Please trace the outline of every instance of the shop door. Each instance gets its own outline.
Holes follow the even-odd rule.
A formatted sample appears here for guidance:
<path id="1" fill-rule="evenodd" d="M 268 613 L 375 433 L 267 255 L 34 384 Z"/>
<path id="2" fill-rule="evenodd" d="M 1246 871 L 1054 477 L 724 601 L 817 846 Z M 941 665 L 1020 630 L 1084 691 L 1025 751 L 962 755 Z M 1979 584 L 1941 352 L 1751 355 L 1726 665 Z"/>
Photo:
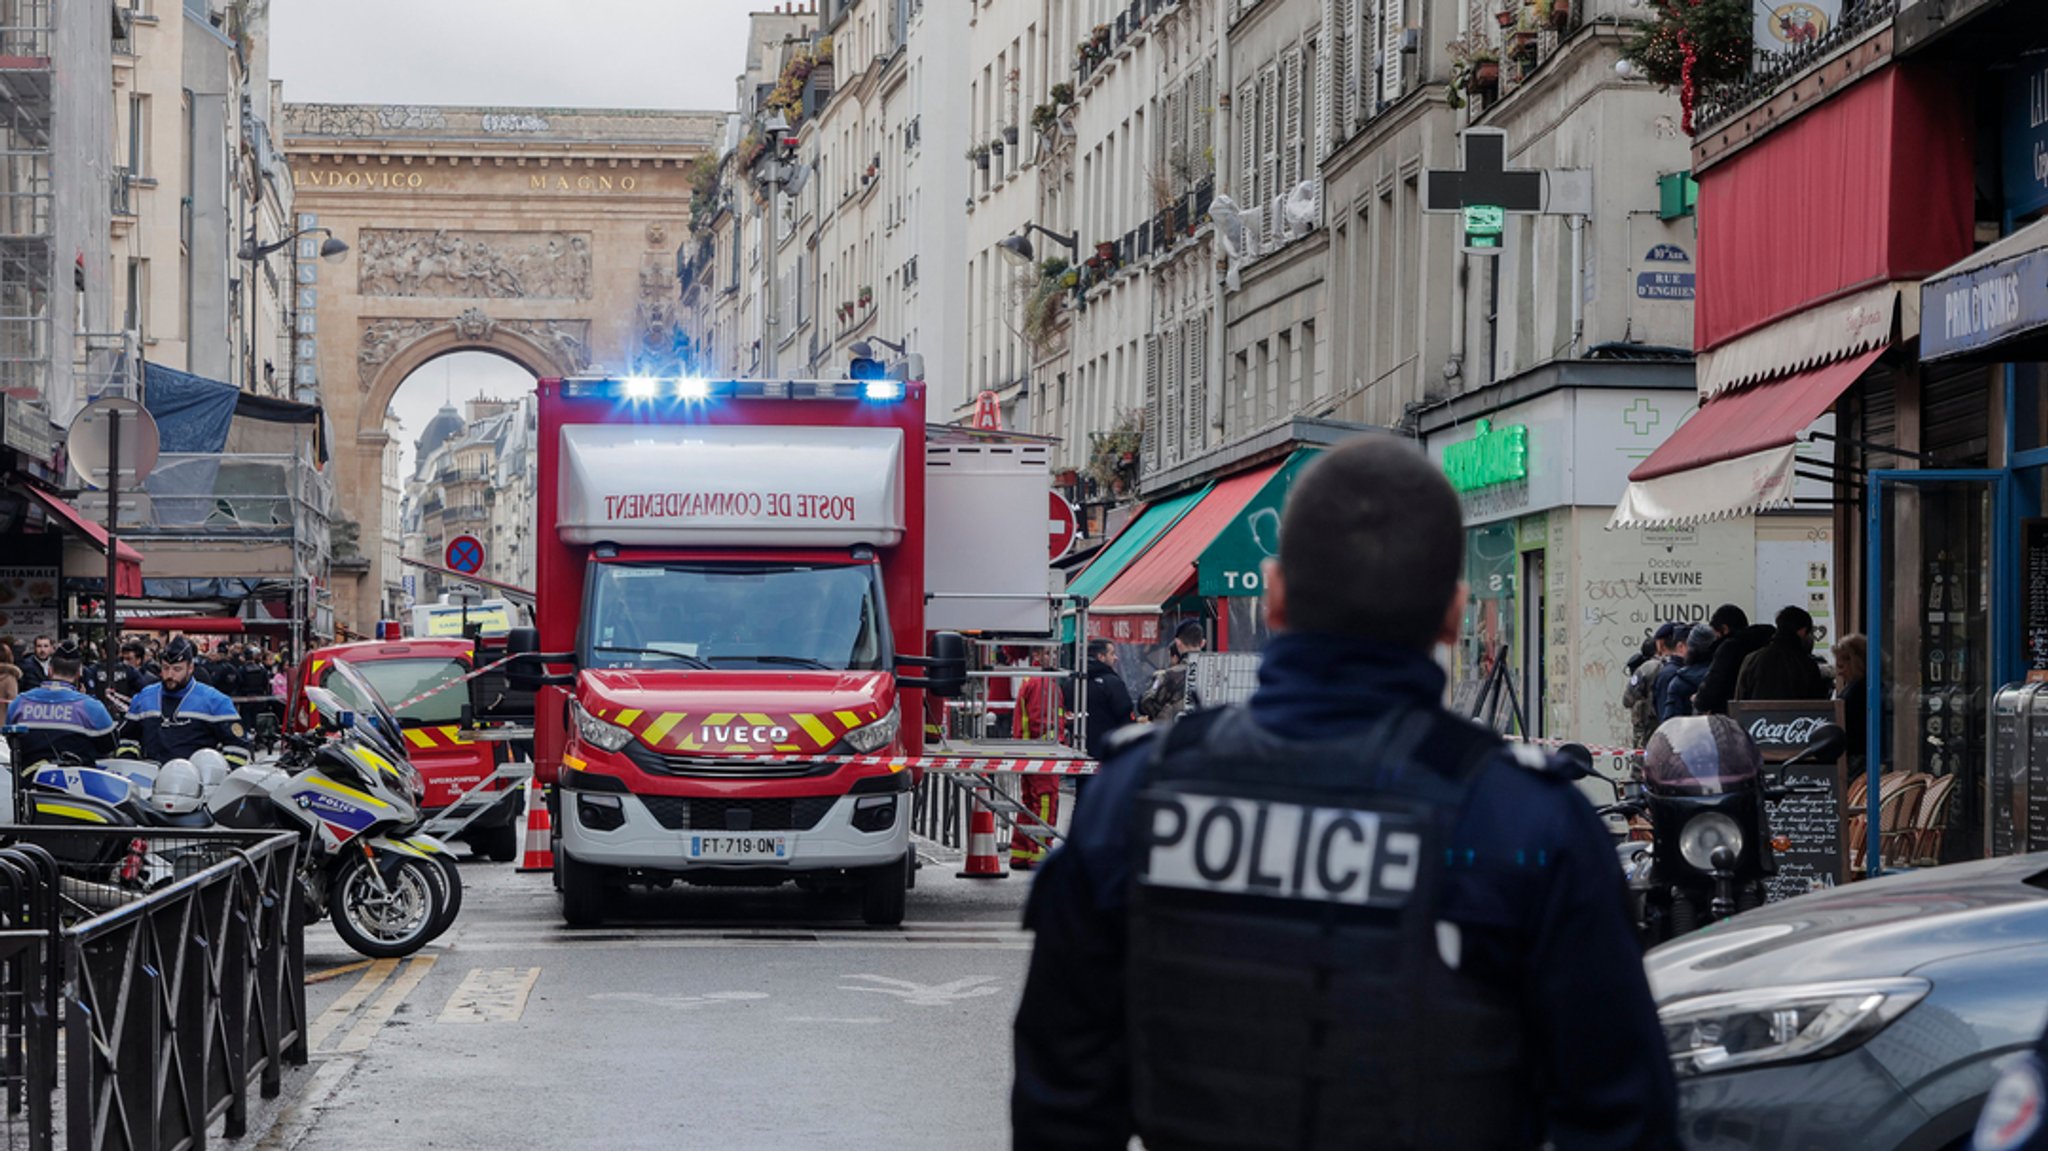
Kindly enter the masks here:
<path id="1" fill-rule="evenodd" d="M 1995 576 L 2006 558 L 2000 528 L 2008 498 L 2006 473 L 1984 470 L 1875 471 L 1870 475 L 1866 568 L 1869 665 L 1863 738 L 1851 744 L 1865 749 L 1867 856 L 1873 876 L 1885 869 L 1981 858 L 1989 854 L 1989 706 L 1998 664 L 1993 640 L 2004 626 Z"/>
<path id="2" fill-rule="evenodd" d="M 1527 735 L 1540 739 L 1548 735 L 1546 722 L 1548 685 L 1545 663 L 1547 651 L 1545 551 L 1536 550 L 1523 553 L 1519 586 L 1523 618 L 1520 626 L 1522 665 L 1522 700 L 1526 713 Z"/>

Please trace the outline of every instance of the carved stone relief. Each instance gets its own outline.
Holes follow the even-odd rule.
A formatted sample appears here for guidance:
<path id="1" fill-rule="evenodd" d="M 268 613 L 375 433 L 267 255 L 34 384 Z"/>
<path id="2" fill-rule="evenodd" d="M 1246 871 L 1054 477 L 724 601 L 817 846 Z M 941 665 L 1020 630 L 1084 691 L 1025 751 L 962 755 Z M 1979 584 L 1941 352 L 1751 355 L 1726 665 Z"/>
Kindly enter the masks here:
<path id="1" fill-rule="evenodd" d="M 366 297 L 545 298 L 585 299 L 591 297 L 591 235 L 583 232 L 467 232 L 435 229 L 365 229 L 360 233 L 359 292 Z"/>
<path id="2" fill-rule="evenodd" d="M 589 320 L 548 319 L 494 320 L 477 308 L 471 308 L 451 320 L 428 318 L 367 318 L 361 321 L 358 358 L 359 386 L 367 392 L 384 366 L 415 342 L 435 332 L 449 330 L 464 340 L 484 342 L 500 332 L 514 332 L 546 351 L 554 363 L 527 365 L 540 373 L 556 368 L 572 373 L 586 371 L 592 363 Z"/>
<path id="3" fill-rule="evenodd" d="M 667 248 L 668 233 L 666 224 L 658 221 L 648 224 L 645 237 L 651 249 L 642 258 L 639 299 L 636 308 L 636 333 L 630 358 L 633 372 L 658 373 L 682 369 L 687 352 L 687 342 L 679 314 L 679 283 L 675 268 L 676 253 Z"/>

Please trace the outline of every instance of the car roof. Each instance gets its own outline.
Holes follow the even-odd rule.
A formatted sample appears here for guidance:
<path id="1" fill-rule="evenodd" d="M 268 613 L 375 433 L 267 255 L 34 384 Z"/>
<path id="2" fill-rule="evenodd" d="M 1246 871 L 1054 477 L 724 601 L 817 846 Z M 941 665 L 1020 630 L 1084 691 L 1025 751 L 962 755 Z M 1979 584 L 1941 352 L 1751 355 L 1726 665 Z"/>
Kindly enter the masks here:
<path id="1" fill-rule="evenodd" d="M 439 658 L 464 658 L 474 653 L 471 640 L 459 637 L 422 637 L 412 639 L 381 641 L 376 640 L 334 645 L 314 650 L 308 654 L 309 661 L 344 659 L 353 662 L 373 662 L 381 660 L 428 657 Z"/>

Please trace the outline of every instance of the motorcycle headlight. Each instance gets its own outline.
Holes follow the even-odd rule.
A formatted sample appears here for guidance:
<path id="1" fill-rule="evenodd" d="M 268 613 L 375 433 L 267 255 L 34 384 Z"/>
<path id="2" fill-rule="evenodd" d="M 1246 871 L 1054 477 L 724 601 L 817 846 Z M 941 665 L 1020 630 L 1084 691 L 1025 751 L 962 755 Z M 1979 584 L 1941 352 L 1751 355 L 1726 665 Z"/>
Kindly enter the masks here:
<path id="1" fill-rule="evenodd" d="M 1743 835 L 1736 821 L 1727 815 L 1719 812 L 1706 812 L 1692 817 L 1684 826 L 1679 837 L 1679 851 L 1684 860 L 1694 868 L 1704 871 L 1712 870 L 1712 855 L 1715 849 L 1725 844 L 1734 853 L 1739 855 L 1743 847 Z"/>
<path id="2" fill-rule="evenodd" d="M 900 724 L 900 712 L 893 706 L 889 713 L 876 721 L 847 733 L 844 738 L 846 743 L 858 753 L 867 754 L 877 751 L 894 741 L 898 735 Z"/>
<path id="3" fill-rule="evenodd" d="M 1922 999 L 1932 987 L 1926 979 L 1900 978 L 1798 985 L 1720 994 L 1674 1001 L 1660 1008 L 1660 1017 L 1676 1075 L 1683 1077 L 1833 1055 L 1861 1044 Z"/>
<path id="4" fill-rule="evenodd" d="M 633 737 L 632 732 L 626 728 L 601 719 L 588 712 L 579 704 L 572 701 L 571 708 L 577 732 L 581 740 L 608 752 L 616 752 L 625 746 Z"/>

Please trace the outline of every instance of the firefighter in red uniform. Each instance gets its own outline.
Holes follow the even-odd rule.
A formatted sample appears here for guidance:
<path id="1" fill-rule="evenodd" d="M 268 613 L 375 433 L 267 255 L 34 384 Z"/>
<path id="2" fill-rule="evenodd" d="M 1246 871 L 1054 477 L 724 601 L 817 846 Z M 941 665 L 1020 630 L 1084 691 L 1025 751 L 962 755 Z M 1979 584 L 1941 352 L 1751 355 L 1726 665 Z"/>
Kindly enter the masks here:
<path id="1" fill-rule="evenodd" d="M 1012 714 L 1011 736 L 1019 740 L 1056 741 L 1063 738 L 1065 723 L 1061 693 L 1055 680 L 1043 673 L 1021 677 Z M 1047 827 L 1055 824 L 1058 812 L 1060 776 L 1026 774 L 1019 779 L 1019 802 Z M 1046 851 L 1045 841 L 1028 834 L 1021 822 L 1013 829 L 1012 868 L 1029 871 L 1042 860 Z M 1035 670 L 1044 671 L 1045 659 L 1035 651 L 1030 666 Z"/>

